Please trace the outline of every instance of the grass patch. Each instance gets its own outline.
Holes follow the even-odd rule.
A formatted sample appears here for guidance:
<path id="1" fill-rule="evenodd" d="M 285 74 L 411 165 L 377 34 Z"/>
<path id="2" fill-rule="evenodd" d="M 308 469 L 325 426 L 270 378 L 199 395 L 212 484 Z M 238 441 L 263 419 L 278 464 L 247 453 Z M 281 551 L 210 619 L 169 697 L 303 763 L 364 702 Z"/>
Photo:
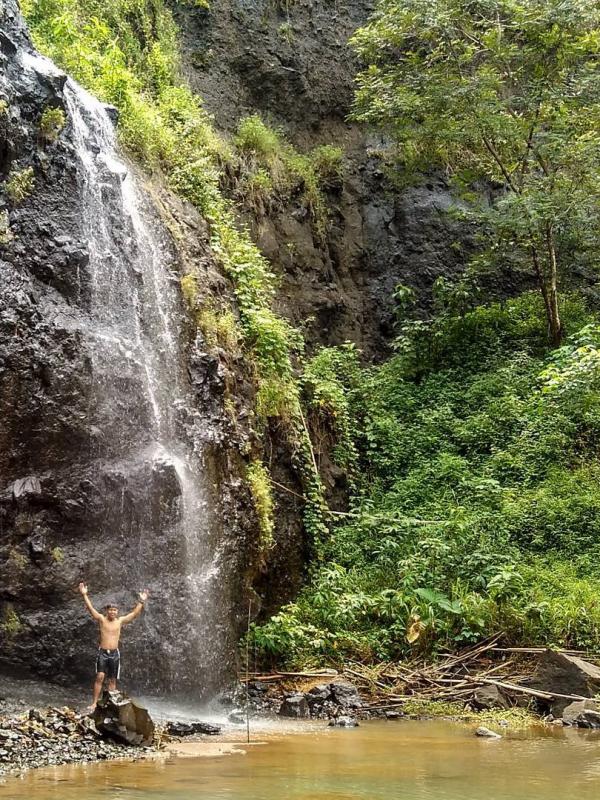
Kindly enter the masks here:
<path id="1" fill-rule="evenodd" d="M 539 716 L 527 709 L 517 707 L 484 711 L 474 711 L 461 702 L 451 702 L 414 699 L 405 701 L 400 708 L 405 714 L 418 717 L 450 719 L 466 723 L 475 723 L 488 726 L 500 733 L 510 730 L 517 730 L 524 729 L 540 724 Z"/>

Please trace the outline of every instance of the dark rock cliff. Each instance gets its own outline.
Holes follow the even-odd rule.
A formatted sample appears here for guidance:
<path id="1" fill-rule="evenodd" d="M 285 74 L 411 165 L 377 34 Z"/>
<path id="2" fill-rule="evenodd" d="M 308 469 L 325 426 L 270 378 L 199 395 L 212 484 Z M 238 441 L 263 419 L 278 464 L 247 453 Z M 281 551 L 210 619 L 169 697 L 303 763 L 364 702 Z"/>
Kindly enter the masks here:
<path id="1" fill-rule="evenodd" d="M 242 116 L 259 112 L 267 122 L 283 129 L 300 151 L 325 142 L 345 147 L 345 180 L 330 192 L 331 229 L 324 244 L 316 240 L 309 220 L 293 204 L 278 213 L 251 220 L 256 240 L 281 277 L 280 307 L 294 323 L 302 323 L 311 344 L 338 344 L 349 339 L 362 348 L 367 358 L 385 356 L 393 330 L 394 302 L 392 294 L 397 283 L 413 286 L 424 309 L 430 304 L 432 284 L 438 276 L 454 276 L 461 268 L 470 237 L 444 214 L 453 201 L 442 180 L 434 179 L 417 188 L 398 193 L 386 180 L 377 153 L 385 143 L 379 137 L 348 121 L 353 95 L 353 79 L 358 67 L 347 40 L 367 19 L 373 7 L 373 0 L 354 0 L 341 4 L 334 0 L 275 3 L 270 0 L 215 0 L 207 10 L 174 3 L 183 41 L 185 74 L 223 131 L 233 131 Z"/>
<path id="2" fill-rule="evenodd" d="M 160 454 L 152 424 L 152 396 L 144 392 L 144 364 L 139 361 L 154 322 L 140 314 L 139 342 L 126 352 L 127 338 L 120 339 L 93 305 L 100 289 L 90 264 L 104 260 L 118 269 L 114 294 L 124 308 L 137 309 L 128 294 L 145 291 L 146 278 L 138 269 L 140 243 L 135 240 L 135 224 L 122 212 L 122 174 L 112 171 L 99 143 L 88 135 L 89 159 L 101 169 L 102 216 L 90 222 L 84 166 L 65 75 L 36 59 L 14 0 L 7 0 L 0 12 L 0 487 L 0 669 L 62 680 L 90 680 L 97 636 L 76 589 L 79 580 L 87 581 L 97 607 L 111 598 L 126 608 L 134 603 L 136 590 L 149 586 L 152 598 L 146 613 L 124 633 L 125 673 L 129 682 L 150 689 L 207 691 L 223 683 L 235 667 L 236 641 L 246 615 L 248 590 L 258 568 L 257 522 L 243 474 L 253 434 L 245 420 L 253 391 L 243 363 L 225 363 L 187 322 L 177 288 L 172 289 L 174 326 L 179 338 L 175 363 L 162 364 L 182 386 L 177 407 L 171 410 L 175 435 L 189 448 L 190 482 L 199 477 L 202 500 L 186 511 L 186 472 L 175 457 Z M 152 227 L 161 229 L 168 260 L 163 279 L 176 288 L 182 272 L 196 269 L 205 290 L 231 304 L 231 289 L 213 264 L 205 224 L 192 209 L 158 187 L 147 187 L 169 228 L 170 237 L 147 202 Z M 62 111 L 65 127 L 52 137 L 41 135 L 41 115 L 50 108 Z M 89 224 L 110 230 L 110 252 L 94 254 Z M 224 412 L 224 391 L 226 384 L 235 385 L 236 426 Z M 108 413 L 110 402 L 117 405 L 114 417 Z M 156 355 L 157 370 L 166 353 Z M 182 530 L 187 513 L 189 533 Z"/>

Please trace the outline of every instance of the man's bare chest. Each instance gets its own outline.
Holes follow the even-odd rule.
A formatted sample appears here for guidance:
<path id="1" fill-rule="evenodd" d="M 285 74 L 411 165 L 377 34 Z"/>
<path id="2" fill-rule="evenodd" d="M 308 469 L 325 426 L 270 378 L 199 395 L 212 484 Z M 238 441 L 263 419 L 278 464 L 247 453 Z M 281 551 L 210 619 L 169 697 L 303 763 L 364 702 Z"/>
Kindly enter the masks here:
<path id="1" fill-rule="evenodd" d="M 119 634 L 121 629 L 121 623 L 118 621 L 109 621 L 101 620 L 100 623 L 100 627 L 103 633 L 110 634 Z"/>

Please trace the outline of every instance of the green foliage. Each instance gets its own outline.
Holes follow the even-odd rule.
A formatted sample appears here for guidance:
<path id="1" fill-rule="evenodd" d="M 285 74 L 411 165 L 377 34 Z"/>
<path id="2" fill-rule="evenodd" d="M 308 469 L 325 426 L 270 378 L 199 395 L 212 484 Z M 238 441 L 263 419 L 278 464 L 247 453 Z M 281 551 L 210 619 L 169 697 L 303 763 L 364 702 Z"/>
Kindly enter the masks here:
<path id="1" fill-rule="evenodd" d="M 595 338 L 597 322 L 576 298 L 567 298 L 564 309 L 566 331 L 587 326 L 560 351 L 549 354 L 539 322 L 545 312 L 538 295 L 526 294 L 514 301 L 477 308 L 463 315 L 441 314 L 427 329 L 418 331 L 403 353 L 376 368 L 360 369 L 351 347 L 321 351 L 308 366 L 303 386 L 313 413 L 321 413 L 346 452 L 351 442 L 354 484 L 349 517 L 319 542 L 319 558 L 309 585 L 294 602 L 252 633 L 265 659 L 279 659 L 295 666 L 347 659 L 376 660 L 464 645 L 500 629 L 514 644 L 534 643 L 589 648 L 600 633 L 600 606 L 596 590 L 600 560 L 600 501 L 598 496 L 600 437 L 600 388 L 596 375 L 548 390 L 548 369 L 577 352 L 581 339 Z"/>
<path id="2" fill-rule="evenodd" d="M 576 267 L 595 262 L 599 228 L 600 181 L 599 86 L 600 7 L 588 0 L 491 0 L 469 3 L 458 0 L 380 0 L 370 23 L 356 34 L 353 42 L 366 67 L 357 79 L 356 118 L 388 128 L 397 145 L 397 160 L 408 176 L 436 166 L 444 168 L 471 207 L 464 214 L 477 223 L 482 232 L 480 250 L 470 267 L 477 273 L 527 271 L 543 293 L 552 344 L 559 345 L 562 335 L 557 284 L 576 274 Z M 482 202 L 473 191 L 477 181 L 499 188 L 490 202 Z"/>
<path id="3" fill-rule="evenodd" d="M 22 170 L 11 170 L 8 179 L 5 184 L 6 193 L 10 200 L 16 205 L 22 203 L 33 191 L 35 183 L 34 172 L 32 167 L 28 167 Z"/>
<path id="4" fill-rule="evenodd" d="M 23 625 L 18 615 L 11 604 L 7 603 L 4 607 L 2 614 L 2 620 L 0 623 L 0 630 L 8 640 L 12 639 L 20 634 L 23 628 Z"/>
<path id="5" fill-rule="evenodd" d="M 49 107 L 42 112 L 39 127 L 39 131 L 42 138 L 47 142 L 51 143 L 56 141 L 65 125 L 66 121 L 66 117 L 62 109 Z"/>
<path id="6" fill-rule="evenodd" d="M 63 564 L 65 557 L 64 552 L 61 547 L 57 546 L 52 549 L 51 554 L 53 561 L 58 564 Z"/>
<path id="7" fill-rule="evenodd" d="M 345 468 L 351 476 L 357 464 L 357 451 L 355 446 L 353 425 L 356 417 L 360 412 L 360 390 L 362 377 L 358 352 L 353 344 L 349 343 L 338 348 L 322 348 L 305 365 L 302 380 L 302 385 L 308 409 L 311 411 L 311 429 L 316 448 L 323 451 L 332 451 L 335 459 L 339 466 Z"/>
<path id="8" fill-rule="evenodd" d="M 272 495 L 270 476 L 268 470 L 260 460 L 255 460 L 247 467 L 246 478 L 248 482 L 259 522 L 261 550 L 265 553 L 269 550 L 273 543 L 274 521 L 274 503 Z"/>
<path id="9" fill-rule="evenodd" d="M 544 382 L 544 391 L 557 393 L 572 392 L 581 389 L 588 392 L 592 386 L 597 387 L 600 376 L 600 327 L 596 323 L 586 326 L 564 346 L 555 351 L 541 377 Z"/>
<path id="10" fill-rule="evenodd" d="M 280 133 L 269 127 L 257 114 L 241 119 L 234 141 L 237 153 L 237 160 L 233 167 L 235 175 L 233 186 L 239 198 L 256 213 L 263 214 L 275 206 L 283 207 L 294 199 L 298 199 L 310 213 L 317 239 L 322 240 L 328 228 L 328 208 L 324 190 L 333 180 L 341 178 L 343 153 L 342 149 L 328 144 L 318 147 L 308 154 L 300 154 Z"/>

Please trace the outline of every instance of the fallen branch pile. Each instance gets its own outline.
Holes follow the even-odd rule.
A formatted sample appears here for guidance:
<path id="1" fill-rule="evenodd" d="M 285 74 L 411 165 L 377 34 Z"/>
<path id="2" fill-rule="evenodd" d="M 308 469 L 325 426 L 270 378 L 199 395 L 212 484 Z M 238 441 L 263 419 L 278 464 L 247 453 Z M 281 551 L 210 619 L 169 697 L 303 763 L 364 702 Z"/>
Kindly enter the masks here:
<path id="1" fill-rule="evenodd" d="M 362 693 L 371 699 L 370 708 L 382 710 L 393 709 L 415 700 L 455 702 L 469 701 L 478 687 L 490 685 L 502 690 L 503 694 L 512 698 L 523 696 L 548 701 L 556 699 L 581 700 L 583 696 L 552 693 L 529 687 L 535 667 L 535 661 L 531 657 L 544 652 L 543 648 L 497 648 L 501 633 L 482 643 L 456 654 L 450 654 L 437 663 L 430 663 L 417 661 L 369 666 L 355 664 L 345 669 L 344 674 L 358 686 Z M 563 651 L 567 653 L 581 655 L 576 651 Z"/>
<path id="2" fill-rule="evenodd" d="M 524 698 L 536 699 L 546 703 L 561 699 L 572 701 L 586 699 L 580 694 L 560 694 L 531 686 L 540 654 L 546 651 L 540 647 L 503 647 L 498 644 L 504 634 L 498 633 L 483 642 L 454 654 L 448 653 L 435 663 L 416 658 L 407 661 L 370 665 L 354 662 L 348 663 L 340 673 L 333 669 L 314 670 L 301 672 L 250 673 L 240 680 L 259 683 L 297 684 L 344 678 L 356 686 L 372 710 L 385 711 L 395 709 L 413 701 L 471 702 L 479 686 L 495 686 L 509 704 L 516 704 Z M 600 667 L 600 655 L 574 650 L 559 650 L 565 656 L 582 657 Z"/>

